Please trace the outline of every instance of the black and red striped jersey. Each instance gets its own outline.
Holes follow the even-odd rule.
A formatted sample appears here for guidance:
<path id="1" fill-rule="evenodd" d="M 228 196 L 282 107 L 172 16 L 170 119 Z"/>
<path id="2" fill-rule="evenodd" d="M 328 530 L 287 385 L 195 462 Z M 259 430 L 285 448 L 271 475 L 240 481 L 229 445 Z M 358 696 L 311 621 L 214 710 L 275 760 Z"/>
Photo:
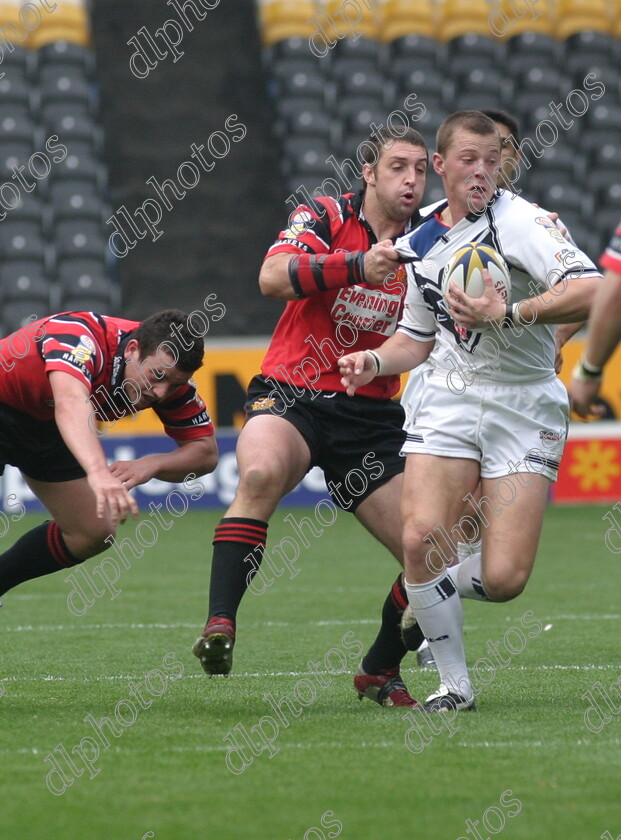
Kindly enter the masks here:
<path id="1" fill-rule="evenodd" d="M 605 269 L 609 269 L 621 275 L 621 222 L 617 227 L 605 251 L 600 260 L 600 265 Z"/>
<path id="2" fill-rule="evenodd" d="M 0 401 L 40 420 L 54 420 L 54 401 L 48 375 L 51 371 L 62 371 L 75 377 L 87 386 L 98 421 L 111 421 L 135 413 L 122 388 L 125 369 L 124 349 L 140 322 L 82 311 L 75 311 L 56 314 L 36 321 L 0 340 Z M 211 435 L 215 432 L 204 402 L 191 379 L 167 398 L 151 406 L 163 424 L 166 434 L 180 442 Z"/>
<path id="3" fill-rule="evenodd" d="M 395 331 L 401 311 L 406 287 L 404 269 L 400 267 L 396 277 L 389 279 L 382 285 L 359 284 L 325 292 L 302 299 L 289 301 L 276 327 L 262 366 L 263 375 L 287 383 L 308 388 L 311 381 L 315 389 L 329 391 L 344 391 L 336 361 L 344 353 L 377 348 Z M 265 258 L 281 253 L 300 254 L 323 254 L 340 252 L 367 251 L 377 240 L 362 211 L 362 196 L 349 193 L 338 198 L 322 197 L 297 208 L 290 218 L 288 228 L 280 233 L 277 240 L 269 249 Z M 357 394 L 379 398 L 394 397 L 401 383 L 398 376 L 376 377 L 371 383 L 358 389 Z"/>

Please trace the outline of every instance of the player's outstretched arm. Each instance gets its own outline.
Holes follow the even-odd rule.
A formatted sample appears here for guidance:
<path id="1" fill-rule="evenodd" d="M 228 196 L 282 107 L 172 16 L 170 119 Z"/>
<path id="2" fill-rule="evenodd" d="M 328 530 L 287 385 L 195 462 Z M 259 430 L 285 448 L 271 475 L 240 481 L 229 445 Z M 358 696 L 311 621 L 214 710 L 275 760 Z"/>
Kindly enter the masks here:
<path id="1" fill-rule="evenodd" d="M 177 442 L 178 448 L 170 452 L 152 454 L 133 460 L 114 462 L 110 467 L 110 472 L 120 480 L 129 490 L 154 478 L 174 483 L 181 482 L 190 474 L 198 476 L 213 472 L 218 463 L 218 450 L 215 436 L 211 435 L 197 439 Z"/>
<path id="2" fill-rule="evenodd" d="M 138 514 L 138 506 L 120 480 L 111 473 L 107 465 L 105 454 L 97 435 L 94 410 L 90 402 L 90 393 L 85 384 L 70 374 L 59 371 L 50 371 L 49 378 L 55 405 L 55 421 L 65 443 L 85 471 L 87 480 L 95 495 L 97 516 L 102 519 L 107 506 L 113 523 L 124 522 L 130 513 L 136 518 Z"/>
<path id="3" fill-rule="evenodd" d="M 604 276 L 594 302 L 589 323 L 587 341 L 583 358 L 575 369 L 569 391 L 571 405 L 578 415 L 585 418 L 590 414 L 599 415 L 603 414 L 604 406 L 593 406 L 593 401 L 598 394 L 601 383 L 601 371 L 615 349 L 621 336 L 621 274 L 609 269 Z"/>
<path id="4" fill-rule="evenodd" d="M 355 284 L 382 285 L 386 280 L 394 277 L 399 265 L 399 254 L 394 250 L 391 240 L 384 240 L 366 251 L 313 254 L 302 252 L 298 254 L 285 253 L 275 254 L 264 261 L 259 276 L 259 283 L 262 295 L 281 300 L 295 300 L 339 289 Z"/>
<path id="5" fill-rule="evenodd" d="M 385 342 L 376 350 L 369 350 L 348 354 L 342 357 L 338 361 L 339 370 L 341 374 L 341 383 L 345 388 L 348 395 L 353 396 L 356 390 L 371 381 L 377 376 L 386 376 L 398 374 L 408 371 L 419 365 L 427 359 L 436 341 L 421 342 L 411 338 L 402 332 L 397 332 Z"/>

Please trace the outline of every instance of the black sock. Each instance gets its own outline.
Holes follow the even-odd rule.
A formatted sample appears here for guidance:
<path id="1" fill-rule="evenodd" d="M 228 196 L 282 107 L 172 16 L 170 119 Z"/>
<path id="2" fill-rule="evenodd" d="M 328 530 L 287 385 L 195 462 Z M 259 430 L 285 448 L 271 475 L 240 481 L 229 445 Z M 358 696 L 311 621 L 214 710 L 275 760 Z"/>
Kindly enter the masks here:
<path id="1" fill-rule="evenodd" d="M 66 545 L 59 527 L 55 521 L 47 521 L 24 534 L 10 549 L 0 555 L 0 595 L 24 581 L 55 572 L 82 562 L 71 554 Z"/>
<path id="2" fill-rule="evenodd" d="M 375 640 L 362 662 L 362 667 L 367 674 L 377 674 L 381 671 L 390 670 L 397 668 L 406 654 L 407 650 L 401 638 L 400 621 L 408 602 L 407 596 L 402 581 L 401 573 L 394 583 L 385 601 L 382 611 L 382 624 Z M 421 644 L 424 637 L 421 631 Z"/>
<path id="3" fill-rule="evenodd" d="M 224 616 L 235 621 L 237 610 L 249 583 L 256 573 L 262 560 L 266 540 L 268 523 L 248 518 L 233 517 L 222 519 L 215 531 L 213 543 L 214 548 L 211 571 L 209 606 L 209 617 Z"/>

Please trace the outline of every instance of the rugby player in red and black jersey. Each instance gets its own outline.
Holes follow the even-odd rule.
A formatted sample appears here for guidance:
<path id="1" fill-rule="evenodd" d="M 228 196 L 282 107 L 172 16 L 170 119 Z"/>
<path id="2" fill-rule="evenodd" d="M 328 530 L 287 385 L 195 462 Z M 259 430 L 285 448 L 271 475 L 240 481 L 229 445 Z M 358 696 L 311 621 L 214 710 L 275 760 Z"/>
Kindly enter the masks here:
<path id="1" fill-rule="evenodd" d="M 617 346 L 621 337 L 621 221 L 600 260 L 600 264 L 605 270 L 604 278 L 599 288 L 590 313 L 588 331 L 584 354 L 574 370 L 569 391 L 571 407 L 582 418 L 603 416 L 606 407 L 596 401 L 601 385 L 604 366 L 609 360 Z"/>
<path id="2" fill-rule="evenodd" d="M 189 330 L 185 313 L 169 309 L 138 322 L 86 312 L 65 312 L 41 319 L 0 340 L 0 471 L 7 463 L 18 467 L 32 490 L 54 517 L 31 530 L 0 556 L 0 595 L 21 582 L 75 565 L 104 550 L 118 523 L 138 514 L 138 507 L 129 490 L 153 478 L 178 483 L 191 473 L 200 475 L 213 471 L 218 460 L 213 425 L 190 377 L 202 364 L 204 342 Z M 178 447 L 172 451 L 108 465 L 99 437 L 104 433 L 97 423 L 109 423 L 147 408 L 153 409 Z"/>
<path id="3" fill-rule="evenodd" d="M 369 388 L 360 390 L 354 399 L 346 397 L 335 362 L 344 349 L 373 349 L 394 331 L 401 311 L 405 276 L 391 256 L 393 240 L 416 221 L 425 186 L 428 156 L 422 135 L 410 128 L 403 134 L 383 130 L 381 136 L 373 135 L 364 143 L 363 190 L 360 196 L 322 197 L 296 209 L 266 256 L 258 281 L 263 295 L 287 302 L 262 365 L 262 372 L 250 382 L 246 407 L 247 421 L 236 444 L 240 481 L 234 500 L 215 530 L 208 623 L 192 649 L 208 674 L 227 674 L 231 669 L 237 609 L 263 557 L 269 519 L 283 496 L 294 488 L 314 464 L 322 467 L 333 501 L 356 517 L 402 564 L 400 502 L 403 461 L 399 454 L 403 439 L 403 409 L 391 399 L 399 389 L 399 377 L 378 377 Z M 381 633 L 364 659 L 355 683 L 361 695 L 384 705 L 416 706 L 400 678 L 398 664 L 405 653 L 398 622 L 408 601 L 399 575 L 383 608 Z"/>

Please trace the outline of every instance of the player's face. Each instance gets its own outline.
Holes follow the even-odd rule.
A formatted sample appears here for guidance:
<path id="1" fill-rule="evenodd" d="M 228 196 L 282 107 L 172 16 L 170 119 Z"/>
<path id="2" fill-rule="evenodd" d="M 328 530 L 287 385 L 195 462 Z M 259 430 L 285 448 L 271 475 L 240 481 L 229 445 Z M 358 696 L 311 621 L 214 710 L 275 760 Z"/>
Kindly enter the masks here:
<path id="1" fill-rule="evenodd" d="M 378 208 L 384 217 L 393 221 L 405 222 L 415 211 L 420 206 L 424 192 L 428 163 L 426 151 L 421 147 L 402 141 L 387 139 L 388 148 L 383 147 L 378 161 L 374 167 L 365 165 L 363 172 L 368 190 L 373 188 Z"/>
<path id="2" fill-rule="evenodd" d="M 141 359 L 139 347 L 136 342 L 130 341 L 127 346 L 125 374 L 123 384 L 123 389 L 128 399 L 137 410 L 141 410 L 167 398 L 189 381 L 191 373 L 180 371 L 174 364 L 174 359 L 170 353 L 158 349 L 156 353 Z"/>
<path id="3" fill-rule="evenodd" d="M 449 146 L 444 155 L 435 152 L 433 160 L 435 170 L 442 178 L 447 198 L 452 208 L 453 217 L 456 209 L 462 217 L 471 213 L 480 213 L 490 200 L 495 192 L 495 171 L 500 164 L 500 142 L 497 134 L 479 135 L 462 128 L 456 128 Z"/>
<path id="4" fill-rule="evenodd" d="M 512 133 L 509 127 L 499 122 L 495 123 L 500 136 L 501 146 L 501 170 L 499 170 L 497 180 L 499 186 L 506 187 L 508 178 L 510 183 L 514 177 L 516 168 L 519 170 L 519 162 L 520 156 L 516 146 L 515 142 L 511 140 Z M 503 173 L 507 176 L 503 178 Z"/>

